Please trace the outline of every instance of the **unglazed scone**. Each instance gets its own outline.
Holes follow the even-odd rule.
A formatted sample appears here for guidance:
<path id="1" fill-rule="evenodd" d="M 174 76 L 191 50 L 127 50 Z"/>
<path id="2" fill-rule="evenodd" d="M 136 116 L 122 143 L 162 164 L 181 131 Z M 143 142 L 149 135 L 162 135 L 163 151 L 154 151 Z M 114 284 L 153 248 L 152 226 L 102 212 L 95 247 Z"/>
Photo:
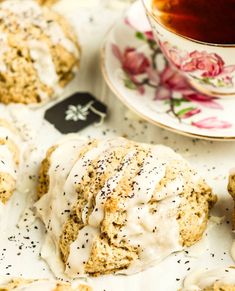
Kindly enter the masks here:
<path id="1" fill-rule="evenodd" d="M 8 202 L 16 188 L 17 177 L 20 159 L 20 139 L 16 130 L 12 124 L 5 120 L 0 119 L 0 203 L 1 207 Z"/>
<path id="2" fill-rule="evenodd" d="M 7 104 L 12 102 L 25 104 L 46 102 L 60 94 L 61 90 L 74 76 L 78 68 L 80 52 L 79 46 L 71 27 L 67 23 L 64 18 L 46 7 L 42 7 L 36 2 L 32 0 L 9 0 L 0 3 L 0 101 Z"/>
<path id="3" fill-rule="evenodd" d="M 183 158 L 170 149 L 161 145 L 155 146 L 137 143 L 121 138 L 114 138 L 101 141 L 97 140 L 85 141 L 73 136 L 49 149 L 46 157 L 42 163 L 39 178 L 38 193 L 40 200 L 35 204 L 38 215 L 44 223 L 47 230 L 46 238 L 42 252 L 43 257 L 57 276 L 63 274 L 72 278 L 85 273 L 92 275 L 97 275 L 109 273 L 135 273 L 150 267 L 170 254 L 192 245 L 201 239 L 207 224 L 209 210 L 216 201 L 211 189 L 197 174 Z"/>
<path id="4" fill-rule="evenodd" d="M 207 271 L 200 271 L 192 272 L 189 276 L 188 275 L 184 281 L 184 286 L 182 290 L 183 291 L 235 291 L 235 267 L 231 267 L 227 268 L 218 268 L 213 270 Z"/>
<path id="5" fill-rule="evenodd" d="M 88 284 L 78 282 L 74 282 L 71 284 L 53 280 L 42 280 L 44 279 L 36 280 L 35 280 L 13 279 L 2 285 L 0 285 L 0 291 L 10 291 L 14 290 L 19 291 L 92 291 L 92 288 L 87 285 Z"/>

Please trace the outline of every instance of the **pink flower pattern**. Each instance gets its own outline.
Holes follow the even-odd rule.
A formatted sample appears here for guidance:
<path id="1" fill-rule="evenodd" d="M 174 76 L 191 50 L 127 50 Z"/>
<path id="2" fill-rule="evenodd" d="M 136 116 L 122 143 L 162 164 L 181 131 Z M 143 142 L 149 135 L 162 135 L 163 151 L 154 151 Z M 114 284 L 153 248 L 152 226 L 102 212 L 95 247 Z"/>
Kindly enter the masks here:
<path id="1" fill-rule="evenodd" d="M 123 54 L 122 52 L 121 52 L 117 45 L 113 44 L 113 51 L 114 55 L 118 58 L 122 65 L 123 70 L 128 74 L 131 76 L 134 76 L 139 75 L 145 73 L 148 67 L 150 67 L 150 63 L 143 53 L 138 53 L 135 48 L 126 48 Z"/>
<path id="2" fill-rule="evenodd" d="M 202 106 L 215 109 L 222 109 L 222 107 L 219 103 L 215 101 L 217 99 L 216 98 L 208 96 L 203 95 L 200 93 L 191 88 L 186 79 L 174 70 L 169 66 L 168 66 L 159 74 L 160 76 L 160 86 L 157 88 L 155 98 L 156 100 L 169 99 L 170 99 L 174 92 L 178 92 L 181 93 L 184 99 L 192 102 L 200 104 Z"/>
<path id="3" fill-rule="evenodd" d="M 216 54 L 203 52 L 199 52 L 195 51 L 189 54 L 180 52 L 175 47 L 171 47 L 168 43 L 160 44 L 160 48 L 167 56 L 171 64 L 166 63 L 165 68 L 159 71 L 156 65 L 155 59 L 157 55 L 162 53 L 154 40 L 152 31 L 137 31 L 132 23 L 126 18 L 125 23 L 136 31 L 136 37 L 148 44 L 152 52 L 152 57 L 148 58 L 144 53 L 139 52 L 134 48 L 127 47 L 122 52 L 117 44 L 112 44 L 112 52 L 119 61 L 126 78 L 124 81 L 126 87 L 133 90 L 137 90 L 142 96 L 145 92 L 145 86 L 154 88 L 155 92 L 154 100 L 158 102 L 163 102 L 169 105 L 168 114 L 182 122 L 182 120 L 189 120 L 191 125 L 201 129 L 225 129 L 233 126 L 228 122 L 220 120 L 216 117 L 211 117 L 196 121 L 191 121 L 195 116 L 199 116 L 203 111 L 203 107 L 218 110 L 224 110 L 215 97 L 207 96 L 200 93 L 193 89 L 184 77 L 177 72 L 173 67 L 179 68 L 187 72 L 192 72 L 196 71 L 201 72 L 202 78 L 214 78 L 219 76 L 225 85 L 230 85 L 233 79 L 228 75 L 235 71 L 235 66 L 226 66 L 221 57 Z M 173 97 L 177 93 L 178 98 Z M 181 110 L 177 111 L 178 107 Z M 185 103 L 187 107 L 183 106 Z"/>
<path id="4" fill-rule="evenodd" d="M 184 119 L 189 118 L 197 114 L 201 113 L 202 110 L 198 108 L 193 108 L 193 109 L 189 111 L 180 117 Z"/>
<path id="5" fill-rule="evenodd" d="M 194 51 L 190 53 L 185 52 L 180 50 L 176 47 L 172 47 L 168 42 L 160 43 L 161 49 L 170 61 L 171 64 L 182 71 L 187 72 L 199 72 L 201 76 L 201 82 L 205 82 L 210 85 L 217 86 L 215 81 L 217 80 L 218 86 L 230 87 L 233 83 L 231 75 L 235 70 L 235 66 L 226 66 L 224 61 L 218 54 L 214 53 L 208 53 L 205 51 L 200 52 L 198 51 Z"/>
<path id="6" fill-rule="evenodd" d="M 212 53 L 208 53 L 204 51 L 202 52 L 201 52 L 194 51 L 188 55 L 188 59 L 185 59 L 183 63 L 181 64 L 180 69 L 181 69 L 186 72 L 192 72 L 198 70 L 203 71 L 202 76 L 205 77 L 215 77 L 219 75 L 223 72 L 224 64 L 224 62 L 221 57 L 216 54 Z"/>
<path id="7" fill-rule="evenodd" d="M 192 126 L 193 125 L 199 128 L 208 129 L 224 129 L 232 127 L 230 126 L 232 125 L 228 122 L 219 120 L 217 117 L 209 117 L 211 118 L 206 118 L 202 120 L 196 122 L 192 122 Z"/>

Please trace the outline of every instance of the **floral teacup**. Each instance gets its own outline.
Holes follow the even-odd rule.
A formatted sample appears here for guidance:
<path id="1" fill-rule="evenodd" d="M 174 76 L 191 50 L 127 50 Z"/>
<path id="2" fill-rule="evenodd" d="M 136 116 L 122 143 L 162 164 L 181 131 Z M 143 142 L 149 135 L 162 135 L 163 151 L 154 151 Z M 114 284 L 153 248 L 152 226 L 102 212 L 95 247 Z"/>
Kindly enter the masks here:
<path id="1" fill-rule="evenodd" d="M 152 0 L 142 0 L 144 4 L 148 18 L 152 27 L 155 37 L 158 42 L 161 49 L 167 59 L 178 71 L 182 73 L 195 88 L 205 94 L 218 97 L 235 97 L 235 45 L 220 45 L 202 42 L 191 39 L 170 31 L 157 20 L 152 10 Z"/>

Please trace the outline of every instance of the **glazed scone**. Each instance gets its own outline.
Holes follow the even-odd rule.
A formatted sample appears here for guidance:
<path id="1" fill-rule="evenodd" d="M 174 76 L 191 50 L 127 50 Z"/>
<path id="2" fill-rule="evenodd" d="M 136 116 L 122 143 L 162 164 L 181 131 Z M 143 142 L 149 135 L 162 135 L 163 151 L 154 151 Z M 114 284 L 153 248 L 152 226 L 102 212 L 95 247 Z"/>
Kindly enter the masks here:
<path id="1" fill-rule="evenodd" d="M 11 197 L 16 187 L 17 176 L 20 159 L 20 139 L 16 130 L 12 124 L 5 120 L 0 119 L 0 204 L 2 205 L 6 204 Z"/>
<path id="2" fill-rule="evenodd" d="M 114 273 L 124 273 L 129 274 L 138 272 L 152 266 L 170 254 L 192 245 L 201 239 L 207 224 L 209 210 L 217 200 L 211 189 L 197 174 L 183 158 L 170 149 L 160 145 L 154 146 L 132 142 L 122 138 L 114 138 L 101 141 L 97 140 L 85 141 L 72 137 L 51 148 L 41 165 L 39 179 L 38 194 L 40 199 L 35 205 L 37 214 L 43 222 L 47 230 L 46 237 L 42 251 L 42 256 L 48 263 L 52 270 L 57 276 L 63 274 L 72 278 L 85 273 L 96 276 L 101 274 Z"/>
<path id="3" fill-rule="evenodd" d="M 228 190 L 230 194 L 234 200 L 235 202 L 235 169 L 232 169 L 230 172 L 228 186 Z M 235 206 L 234 204 L 233 220 L 233 227 L 235 230 Z"/>
<path id="4" fill-rule="evenodd" d="M 57 0 L 34 0 L 37 1 L 39 4 L 44 5 L 49 5 L 49 6 L 54 4 L 59 1 Z M 0 0 L 0 2 L 7 1 L 9 0 Z"/>
<path id="5" fill-rule="evenodd" d="M 235 267 L 230 267 L 228 268 L 220 268 L 208 271 L 200 271 L 192 272 L 189 276 L 188 275 L 184 281 L 184 286 L 182 290 L 183 291 L 235 291 Z"/>
<path id="6" fill-rule="evenodd" d="M 87 285 L 87 284 L 79 282 L 74 282 L 71 284 L 53 280 L 48 279 L 42 280 L 44 279 L 36 280 L 35 280 L 13 279 L 2 285 L 0 285 L 0 291 L 10 291 L 14 290 L 19 291 L 50 291 L 92 291 L 92 288 Z"/>
<path id="7" fill-rule="evenodd" d="M 77 40 L 71 28 L 64 18 L 46 7 L 42 7 L 36 2 L 32 0 L 9 0 L 0 3 L 0 52 L 1 56 L 0 63 L 0 101 L 6 104 L 11 103 L 21 103 L 25 104 L 46 102 L 60 94 L 61 90 L 74 76 L 77 71 L 79 65 L 80 51 Z"/>

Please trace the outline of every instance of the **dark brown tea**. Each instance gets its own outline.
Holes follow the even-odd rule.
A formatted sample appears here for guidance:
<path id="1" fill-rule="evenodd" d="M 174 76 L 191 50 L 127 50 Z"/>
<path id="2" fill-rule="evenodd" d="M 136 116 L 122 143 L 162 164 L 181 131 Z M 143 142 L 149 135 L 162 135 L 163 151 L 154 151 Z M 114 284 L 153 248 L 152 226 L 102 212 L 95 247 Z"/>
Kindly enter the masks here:
<path id="1" fill-rule="evenodd" d="M 169 29 L 182 35 L 197 40 L 205 42 L 221 44 L 235 44 L 235 0 L 153 0 L 153 10 L 155 15 L 160 22 Z"/>

